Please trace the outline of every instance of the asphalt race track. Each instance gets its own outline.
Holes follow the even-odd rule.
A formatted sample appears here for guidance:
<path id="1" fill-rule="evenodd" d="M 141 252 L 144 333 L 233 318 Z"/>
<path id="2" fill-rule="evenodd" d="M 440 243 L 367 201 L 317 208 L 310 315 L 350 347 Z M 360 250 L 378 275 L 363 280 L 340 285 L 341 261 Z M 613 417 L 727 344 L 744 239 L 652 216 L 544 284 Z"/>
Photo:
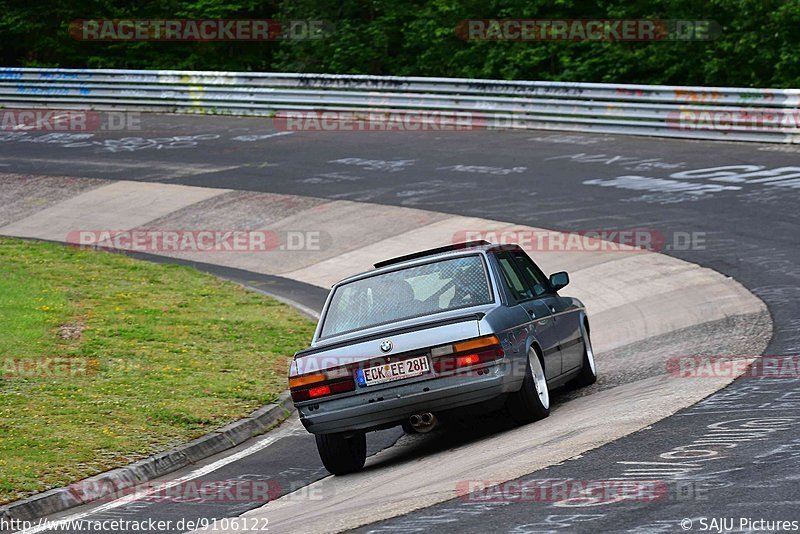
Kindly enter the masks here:
<path id="1" fill-rule="evenodd" d="M 800 195 L 800 148 L 778 145 L 690 141 L 537 131 L 455 132 L 276 132 L 268 119 L 190 116 L 145 115 L 141 132 L 101 132 L 80 140 L 68 134 L 0 133 L 0 172 L 161 182 L 375 203 L 494 219 L 564 231 L 646 230 L 663 237 L 662 253 L 714 269 L 739 281 L 767 304 L 775 327 L 767 355 L 794 356 L 800 354 L 800 247 L 797 206 Z M 669 532 L 700 529 L 708 517 L 764 520 L 800 521 L 800 411 L 797 373 L 794 378 L 742 378 L 705 400 L 646 429 L 519 480 L 523 485 L 545 480 L 660 480 L 679 473 L 682 482 L 662 489 L 657 498 L 626 500 L 579 498 L 556 502 L 551 496 L 508 498 L 508 492 L 469 495 L 362 528 L 366 532 L 423 532 L 442 526 L 451 531 L 562 532 L 588 531 Z M 280 428 L 288 437 L 227 467 L 230 479 L 270 471 L 285 494 L 324 477 L 311 437 L 291 420 Z M 232 517 L 261 504 L 152 503 L 100 511 L 93 504 L 79 511 L 100 516 L 151 517 Z M 449 449 L 508 429 L 506 421 L 495 421 L 453 436 L 437 436 L 415 453 Z M 370 441 L 371 453 L 395 444 L 401 433 L 395 428 Z M 298 302 L 317 308 L 320 294 L 295 288 Z M 617 407 L 621 411 L 642 409 L 630 404 Z M 758 530 L 752 523 L 743 524 L 743 531 Z"/>

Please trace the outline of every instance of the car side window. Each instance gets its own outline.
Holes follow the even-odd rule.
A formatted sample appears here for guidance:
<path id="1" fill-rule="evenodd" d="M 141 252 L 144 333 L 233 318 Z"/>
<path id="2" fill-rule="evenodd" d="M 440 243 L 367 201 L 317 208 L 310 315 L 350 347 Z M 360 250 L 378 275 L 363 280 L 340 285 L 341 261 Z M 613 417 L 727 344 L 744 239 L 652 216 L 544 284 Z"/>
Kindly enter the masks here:
<path id="1" fill-rule="evenodd" d="M 542 271 L 538 267 L 528 256 L 524 251 L 512 251 L 511 254 L 516 260 L 520 266 L 525 272 L 533 283 L 533 294 L 538 297 L 549 291 L 550 289 L 549 281 Z"/>
<path id="2" fill-rule="evenodd" d="M 524 273 L 519 268 L 508 253 L 497 253 L 496 256 L 504 282 L 512 295 L 517 301 L 523 301 L 533 298 L 533 292 L 526 282 Z"/>

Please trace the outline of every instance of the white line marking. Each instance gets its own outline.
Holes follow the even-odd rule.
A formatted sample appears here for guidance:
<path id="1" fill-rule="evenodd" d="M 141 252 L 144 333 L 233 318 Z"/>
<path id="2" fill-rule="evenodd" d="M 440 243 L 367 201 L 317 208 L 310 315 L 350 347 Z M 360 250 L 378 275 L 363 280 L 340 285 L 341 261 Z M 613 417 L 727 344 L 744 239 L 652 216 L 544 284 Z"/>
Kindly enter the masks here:
<path id="1" fill-rule="evenodd" d="M 70 522 L 75 522 L 94 514 L 105 512 L 144 498 L 150 495 L 206 475 L 229 464 L 240 460 L 262 450 L 285 437 L 299 433 L 300 427 L 299 418 L 288 422 L 285 428 L 274 431 L 257 443 L 235 454 L 221 459 L 206 466 L 197 469 L 184 476 L 157 486 L 148 491 L 128 495 L 88 511 L 71 515 L 62 519 L 15 532 L 14 534 L 34 534 L 44 531 L 69 526 Z"/>
<path id="2" fill-rule="evenodd" d="M 268 139 L 270 138 L 293 134 L 296 132 L 290 131 L 283 131 L 269 134 L 257 135 L 243 135 L 232 138 L 233 140 L 240 141 L 249 142 Z"/>

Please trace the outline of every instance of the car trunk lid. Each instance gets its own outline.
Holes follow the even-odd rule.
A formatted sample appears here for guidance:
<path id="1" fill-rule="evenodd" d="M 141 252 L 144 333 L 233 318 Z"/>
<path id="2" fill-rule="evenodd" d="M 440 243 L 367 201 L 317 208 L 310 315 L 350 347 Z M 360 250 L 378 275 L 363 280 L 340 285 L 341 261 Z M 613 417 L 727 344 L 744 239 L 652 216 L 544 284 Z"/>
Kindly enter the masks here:
<path id="1" fill-rule="evenodd" d="M 410 354 L 424 351 L 431 347 L 473 338 L 481 336 L 479 324 L 483 313 L 474 313 L 442 320 L 426 322 L 407 328 L 388 330 L 380 333 L 351 338 L 341 342 L 325 344 L 297 353 L 292 366 L 291 376 L 295 376 L 382 358 L 391 359 L 397 355 Z"/>

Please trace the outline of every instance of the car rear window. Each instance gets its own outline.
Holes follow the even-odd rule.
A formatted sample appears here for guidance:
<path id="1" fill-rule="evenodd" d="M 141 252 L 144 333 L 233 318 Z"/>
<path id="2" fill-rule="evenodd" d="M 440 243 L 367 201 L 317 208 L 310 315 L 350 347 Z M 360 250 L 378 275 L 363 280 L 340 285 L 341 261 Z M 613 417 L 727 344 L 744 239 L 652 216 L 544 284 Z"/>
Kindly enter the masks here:
<path id="1" fill-rule="evenodd" d="M 323 321 L 320 337 L 323 338 L 416 317 L 493 302 L 493 298 L 481 255 L 471 255 L 438 261 L 385 273 L 354 281 L 340 286 L 335 290 Z"/>

